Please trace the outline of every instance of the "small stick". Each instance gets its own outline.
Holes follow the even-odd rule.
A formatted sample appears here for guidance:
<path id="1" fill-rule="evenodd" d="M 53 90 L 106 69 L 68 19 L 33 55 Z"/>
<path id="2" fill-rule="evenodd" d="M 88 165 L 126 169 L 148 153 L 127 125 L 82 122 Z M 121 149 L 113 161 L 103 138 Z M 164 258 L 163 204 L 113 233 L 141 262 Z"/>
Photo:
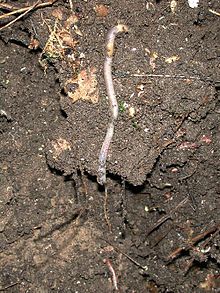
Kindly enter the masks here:
<path id="1" fill-rule="evenodd" d="M 191 76 L 187 77 L 183 75 L 176 75 L 160 74 L 129 74 L 130 76 L 137 77 L 147 77 L 152 78 L 156 77 L 163 78 L 174 78 L 186 80 L 191 80 L 189 79 L 197 80 L 201 80 L 200 77 L 195 76 Z"/>
<path id="2" fill-rule="evenodd" d="M 188 76 L 188 77 L 184 75 L 178 75 L 160 74 L 141 74 L 131 73 L 123 72 L 123 78 L 132 77 L 140 77 L 157 78 L 165 78 L 178 79 L 187 81 L 190 80 L 196 80 L 206 82 L 213 82 L 213 80 L 212 79 L 198 76 Z M 117 75 L 119 75 L 118 73 Z"/>
<path id="3" fill-rule="evenodd" d="M 200 248 L 205 248 L 208 244 L 220 231 L 220 224 L 219 226 L 215 232 L 205 241 L 201 244 Z"/>
<path id="4" fill-rule="evenodd" d="M 31 7 L 27 6 L 29 7 L 20 8 L 16 8 L 16 10 L 14 10 L 8 13 L 6 13 L 2 15 L 0 15 L 0 19 L 6 18 L 15 14 L 18 14 L 26 11 Z M 41 3 L 37 4 L 35 8 L 42 8 L 53 4 L 58 0 L 52 0 L 54 1 L 44 2 L 46 3 Z M 4 6 L 3 7 L 4 9 Z"/>
<path id="5" fill-rule="evenodd" d="M 71 11 L 73 11 L 73 5 L 72 0 L 69 0 L 69 3 Z"/>
<path id="6" fill-rule="evenodd" d="M 196 236 L 190 240 L 189 244 L 183 247 L 180 247 L 174 250 L 168 257 L 168 261 L 175 259 L 182 251 L 188 251 L 192 246 L 196 244 L 203 239 L 209 235 L 214 232 L 218 229 L 219 229 L 219 224 L 216 225 L 210 228 L 206 231 Z"/>
<path id="7" fill-rule="evenodd" d="M 215 11 L 211 9 L 209 9 L 209 13 L 210 12 L 218 16 L 220 16 L 220 13 Z"/>
<path id="8" fill-rule="evenodd" d="M 29 7 L 28 10 L 27 10 L 16 18 L 8 23 L 2 27 L 1 26 L 0 30 L 4 29 L 8 27 L 23 17 L 27 14 L 32 10 L 39 4 L 40 0 L 38 0 L 35 4 Z"/>
<path id="9" fill-rule="evenodd" d="M 146 236 L 148 236 L 155 230 L 159 227 L 169 219 L 171 219 L 171 215 L 170 214 L 165 216 L 164 216 L 159 219 L 151 228 L 147 231 Z"/>
<path id="10" fill-rule="evenodd" d="M 199 248 L 200 248 L 200 252 L 202 248 L 203 250 L 211 240 L 219 233 L 220 227 L 219 225 L 219 228 L 212 234 L 211 235 L 208 239 L 201 244 Z M 192 266 L 195 259 L 193 256 L 189 261 L 185 270 L 185 274 L 187 273 Z"/>
<path id="11" fill-rule="evenodd" d="M 158 245 L 168 234 L 173 228 L 173 226 L 170 226 L 168 230 L 167 230 L 165 234 L 161 234 L 151 246 L 150 244 L 150 248 L 152 248 Z"/>
<path id="12" fill-rule="evenodd" d="M 144 271 L 146 271 L 146 267 L 143 266 L 134 259 L 131 257 L 126 253 L 122 251 L 117 247 L 107 240 L 103 238 L 100 238 L 114 248 L 114 250 L 118 252 L 119 253 L 120 253 L 128 259 L 134 264 L 138 267 Z"/>
<path id="13" fill-rule="evenodd" d="M 5 3 L 0 3 L 0 9 L 9 10 L 7 11 L 12 11 L 14 9 L 21 9 L 18 7 L 13 5 L 13 6 L 9 4 Z"/>
<path id="14" fill-rule="evenodd" d="M 112 275 L 112 281 L 115 289 L 116 291 L 120 290 L 118 288 L 117 281 L 117 277 L 113 267 L 109 259 L 104 259 L 103 261 L 108 267 Z"/>
<path id="15" fill-rule="evenodd" d="M 104 141 L 100 152 L 99 159 L 99 164 L 97 180 L 100 185 L 106 184 L 106 163 L 108 152 L 109 147 L 114 133 L 114 123 L 118 116 L 118 105 L 114 88 L 112 77 L 112 61 L 114 50 L 114 43 L 116 35 L 121 32 L 127 32 L 129 28 L 125 25 L 120 24 L 110 29 L 107 35 L 106 44 L 106 56 L 104 64 L 104 76 L 109 102 L 109 107 L 111 112 L 111 116 L 110 120 Z"/>
<path id="16" fill-rule="evenodd" d="M 53 4 L 58 0 L 55 0 L 43 3 L 38 3 L 41 1 L 39 0 L 33 5 L 28 7 L 26 7 L 12 11 L 8 13 L 1 15 L 0 18 L 1 19 L 8 17 L 15 14 L 22 13 L 22 14 L 17 17 L 13 20 L 8 23 L 4 26 L 0 28 L 0 30 L 1 30 L 8 27 L 23 17 L 27 14 L 32 10 L 36 8 L 40 8 L 48 6 Z"/>
<path id="17" fill-rule="evenodd" d="M 165 222 L 169 219 L 172 219 L 172 213 L 173 213 L 181 206 L 187 202 L 188 198 L 188 197 L 184 198 L 169 214 L 162 217 L 147 231 L 146 236 L 150 235 L 151 233 Z"/>
<path id="18" fill-rule="evenodd" d="M 0 287 L 0 291 L 4 291 L 10 288 L 15 286 L 21 282 L 19 281 L 20 282 L 16 282 L 9 285 L 5 287 L 1 288 Z"/>

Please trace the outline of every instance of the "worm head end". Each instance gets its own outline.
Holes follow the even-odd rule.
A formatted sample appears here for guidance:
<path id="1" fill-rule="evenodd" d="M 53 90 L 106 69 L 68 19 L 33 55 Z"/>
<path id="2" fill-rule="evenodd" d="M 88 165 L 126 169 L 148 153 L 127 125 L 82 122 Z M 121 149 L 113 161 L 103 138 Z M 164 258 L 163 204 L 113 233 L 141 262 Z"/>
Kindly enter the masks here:
<path id="1" fill-rule="evenodd" d="M 118 32 L 128 32 L 129 30 L 128 26 L 123 24 L 118 24 L 117 27 Z"/>

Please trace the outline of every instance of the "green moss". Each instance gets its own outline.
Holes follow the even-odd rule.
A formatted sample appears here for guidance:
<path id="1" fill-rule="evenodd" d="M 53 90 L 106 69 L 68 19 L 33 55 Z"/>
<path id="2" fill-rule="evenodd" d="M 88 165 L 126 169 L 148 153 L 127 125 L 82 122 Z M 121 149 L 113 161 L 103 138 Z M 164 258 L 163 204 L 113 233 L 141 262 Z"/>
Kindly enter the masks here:
<path id="1" fill-rule="evenodd" d="M 120 113 L 124 113 L 126 110 L 126 103 L 123 101 L 119 101 L 119 111 Z"/>

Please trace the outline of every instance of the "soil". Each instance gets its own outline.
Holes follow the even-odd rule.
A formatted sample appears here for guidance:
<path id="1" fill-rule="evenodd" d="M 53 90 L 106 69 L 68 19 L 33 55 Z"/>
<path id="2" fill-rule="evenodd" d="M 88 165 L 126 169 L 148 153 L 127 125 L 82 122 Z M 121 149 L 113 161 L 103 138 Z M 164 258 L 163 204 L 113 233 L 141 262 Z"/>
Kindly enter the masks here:
<path id="1" fill-rule="evenodd" d="M 1 74 L 0 87 L 0 156 L 1 160 L 0 179 L 0 292 L 7 292 L 139 292 L 220 292 L 220 254 L 220 189 L 219 178 L 220 134 L 219 9 L 217 1 L 200 1 L 198 8 L 190 8 L 187 1 L 171 1 L 175 5 L 171 10 L 170 1 L 95 1 L 71 1 L 57 1 L 46 7 L 36 7 L 22 18 L 5 28 L 6 24 L 15 17 L 5 15 L 13 9 L 33 5 L 36 1 L 4 1 L 0 3 L 1 15 L 0 48 L 1 52 L 0 61 Z M 97 184 L 98 157 L 106 132 L 110 114 L 103 75 L 103 64 L 105 57 L 105 40 L 108 30 L 119 23 L 127 24 L 130 32 L 118 34 L 116 38 L 112 72 L 119 106 L 119 116 L 115 124 L 115 131 L 107 159 L 107 189 Z"/>

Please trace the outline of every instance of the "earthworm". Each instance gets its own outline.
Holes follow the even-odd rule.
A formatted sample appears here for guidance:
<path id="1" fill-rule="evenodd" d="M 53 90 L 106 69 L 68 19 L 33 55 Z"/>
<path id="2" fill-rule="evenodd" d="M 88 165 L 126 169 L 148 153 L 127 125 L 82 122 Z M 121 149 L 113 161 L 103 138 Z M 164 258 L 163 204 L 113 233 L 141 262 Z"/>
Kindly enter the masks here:
<path id="1" fill-rule="evenodd" d="M 117 278 L 116 274 L 112 265 L 109 259 L 104 259 L 103 261 L 108 267 L 112 275 L 112 280 L 114 287 L 115 290 L 118 291 Z"/>
<path id="2" fill-rule="evenodd" d="M 106 134 L 100 153 L 99 158 L 99 164 L 97 180 L 100 185 L 104 185 L 106 182 L 106 163 L 108 152 L 109 147 L 114 133 L 114 123 L 118 116 L 118 105 L 114 88 L 112 77 L 112 61 L 114 50 L 114 43 L 116 35 L 121 32 L 127 32 L 129 28 L 125 25 L 120 24 L 110 29 L 107 35 L 106 42 L 106 55 L 104 65 L 104 76 L 106 87 L 111 115 Z"/>

